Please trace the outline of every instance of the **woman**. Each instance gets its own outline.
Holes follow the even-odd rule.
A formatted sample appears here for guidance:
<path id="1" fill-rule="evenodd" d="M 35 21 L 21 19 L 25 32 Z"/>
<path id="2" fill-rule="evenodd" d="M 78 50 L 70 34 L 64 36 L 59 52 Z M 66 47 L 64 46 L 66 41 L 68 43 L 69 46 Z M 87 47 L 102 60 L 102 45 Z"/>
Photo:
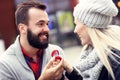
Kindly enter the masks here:
<path id="1" fill-rule="evenodd" d="M 65 61 L 64 63 L 64 67 L 66 71 L 66 75 L 69 79 L 70 80 L 120 80 L 120 58 L 120 51 L 119 53 L 120 47 L 120 27 L 118 26 L 110 25 L 111 22 L 113 17 L 117 15 L 118 11 L 112 0 L 80 0 L 80 3 L 78 3 L 74 10 L 73 14 L 74 16 L 74 21 L 76 25 L 74 32 L 80 37 L 82 45 L 84 46 L 82 52 L 81 52 L 79 61 L 75 66 L 75 68 L 71 66 Z"/>

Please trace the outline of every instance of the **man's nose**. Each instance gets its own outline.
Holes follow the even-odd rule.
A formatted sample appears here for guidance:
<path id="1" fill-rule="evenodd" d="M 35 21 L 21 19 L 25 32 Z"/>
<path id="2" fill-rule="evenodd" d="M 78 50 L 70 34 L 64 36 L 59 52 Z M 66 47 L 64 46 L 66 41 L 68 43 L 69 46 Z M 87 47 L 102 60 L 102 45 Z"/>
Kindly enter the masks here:
<path id="1" fill-rule="evenodd" d="M 49 25 L 45 25 L 45 28 L 44 26 L 43 31 L 49 32 L 50 30 L 48 26 Z"/>

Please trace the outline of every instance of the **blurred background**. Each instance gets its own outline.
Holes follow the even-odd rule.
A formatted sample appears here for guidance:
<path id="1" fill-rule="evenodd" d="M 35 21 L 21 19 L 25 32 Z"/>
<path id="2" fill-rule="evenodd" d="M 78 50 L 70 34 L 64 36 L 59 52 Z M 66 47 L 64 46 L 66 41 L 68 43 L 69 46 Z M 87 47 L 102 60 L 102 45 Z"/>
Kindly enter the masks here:
<path id="1" fill-rule="evenodd" d="M 50 32 L 50 42 L 54 44 L 56 44 L 60 46 L 64 49 L 66 56 L 69 60 L 70 62 L 74 61 L 71 59 L 78 57 L 78 55 L 81 49 L 81 44 L 77 36 L 73 33 L 74 27 L 73 18 L 72 13 L 75 5 L 77 4 L 78 0 L 40 0 L 38 1 L 44 2 L 47 6 L 47 11 L 49 16 L 50 22 L 50 23 L 49 27 L 51 31 Z M 16 9 L 16 6 L 17 4 L 22 2 L 26 0 L 0 0 L 0 54 L 5 50 L 13 43 L 15 39 L 18 34 L 16 25 L 15 24 L 15 18 L 14 13 Z M 113 19 L 112 24 L 120 25 L 120 0 L 113 0 L 114 4 L 115 3 L 119 10 L 119 14 L 115 17 Z M 73 55 L 74 54 L 76 55 Z"/>

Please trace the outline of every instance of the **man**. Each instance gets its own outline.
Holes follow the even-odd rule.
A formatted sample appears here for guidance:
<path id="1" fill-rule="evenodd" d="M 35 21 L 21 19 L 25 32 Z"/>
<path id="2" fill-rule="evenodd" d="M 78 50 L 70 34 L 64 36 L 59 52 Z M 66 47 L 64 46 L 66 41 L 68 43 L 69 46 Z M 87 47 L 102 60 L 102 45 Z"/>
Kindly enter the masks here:
<path id="1" fill-rule="evenodd" d="M 49 22 L 48 15 L 45 9 L 46 9 L 46 6 L 42 3 L 33 0 L 33 1 L 24 2 L 18 5 L 15 15 L 16 20 L 16 24 L 18 28 L 20 35 L 18 35 L 14 43 L 1 55 L 0 60 L 0 80 L 38 80 L 39 77 L 39 80 L 60 80 L 62 77 L 63 68 L 62 65 L 63 60 L 57 65 L 51 68 L 52 65 L 52 61 L 56 60 L 53 58 L 49 63 L 49 61 L 51 58 L 51 54 L 53 50 L 58 50 L 61 56 L 62 55 L 63 57 L 63 50 L 59 47 L 58 46 L 49 44 L 49 31 L 48 24 Z"/>

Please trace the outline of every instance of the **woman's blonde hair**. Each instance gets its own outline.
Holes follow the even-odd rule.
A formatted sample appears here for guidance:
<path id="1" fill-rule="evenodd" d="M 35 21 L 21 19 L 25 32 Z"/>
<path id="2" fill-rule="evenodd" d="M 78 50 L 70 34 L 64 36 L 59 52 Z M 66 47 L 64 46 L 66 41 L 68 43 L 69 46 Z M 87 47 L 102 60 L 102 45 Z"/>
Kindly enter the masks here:
<path id="1" fill-rule="evenodd" d="M 109 25 L 111 26 L 107 26 L 109 27 L 105 29 L 89 28 L 89 27 L 87 28 L 89 36 L 90 36 L 92 43 L 93 47 L 95 48 L 96 52 L 99 57 L 101 61 L 104 65 L 114 80 L 115 80 L 114 74 L 111 65 L 110 67 L 110 63 L 108 59 L 108 54 L 113 60 L 117 61 L 113 56 L 113 55 L 118 57 L 120 58 L 118 55 L 111 51 L 111 47 L 112 48 L 119 50 L 120 50 L 120 27 L 115 25 Z"/>

